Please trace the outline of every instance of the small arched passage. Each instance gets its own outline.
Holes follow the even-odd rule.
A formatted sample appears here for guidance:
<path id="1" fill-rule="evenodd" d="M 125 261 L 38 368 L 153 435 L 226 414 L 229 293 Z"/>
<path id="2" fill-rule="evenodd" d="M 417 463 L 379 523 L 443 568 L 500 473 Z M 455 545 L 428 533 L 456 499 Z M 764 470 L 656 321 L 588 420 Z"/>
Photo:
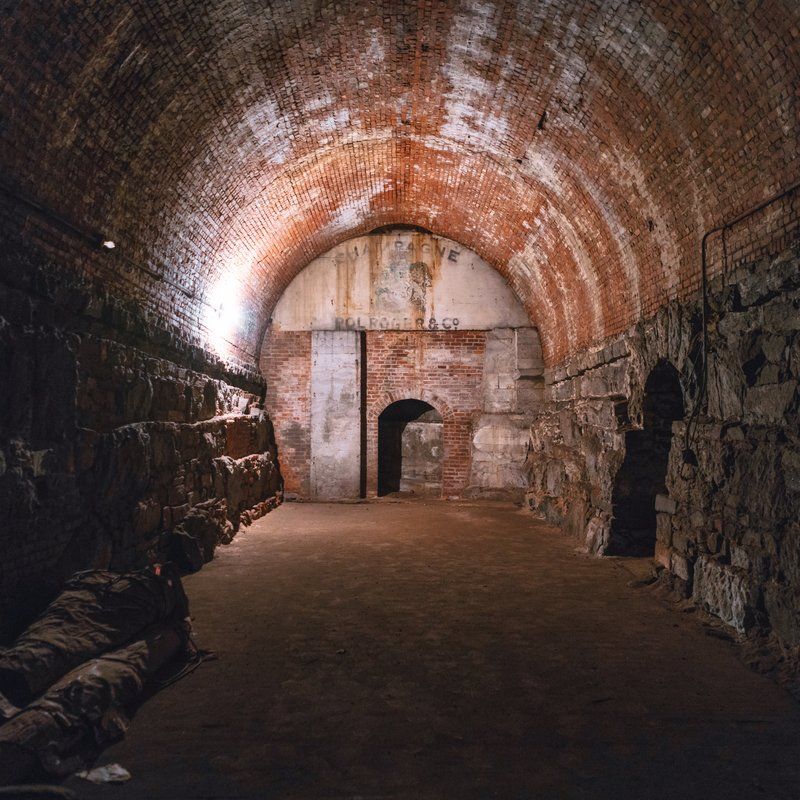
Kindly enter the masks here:
<path id="1" fill-rule="evenodd" d="M 441 414 L 430 404 L 418 399 L 405 399 L 390 403 L 378 417 L 378 496 L 400 491 L 440 495 L 442 488 L 443 422 Z"/>
<path id="2" fill-rule="evenodd" d="M 654 556 L 656 539 L 656 495 L 666 493 L 666 478 L 672 439 L 672 422 L 684 418 L 684 406 L 678 371 L 669 361 L 661 360 L 652 371 L 646 381 L 643 408 L 643 429 L 629 431 L 626 435 L 624 460 L 617 474 L 612 495 L 612 521 L 608 555 Z"/>

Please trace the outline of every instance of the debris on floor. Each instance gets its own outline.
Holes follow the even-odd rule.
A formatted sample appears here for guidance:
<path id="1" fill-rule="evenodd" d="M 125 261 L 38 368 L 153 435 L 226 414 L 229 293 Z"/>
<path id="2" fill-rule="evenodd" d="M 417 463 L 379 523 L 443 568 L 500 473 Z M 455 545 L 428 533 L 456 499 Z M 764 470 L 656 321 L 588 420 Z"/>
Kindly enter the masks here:
<path id="1" fill-rule="evenodd" d="M 102 747 L 124 736 L 133 709 L 156 674 L 180 654 L 189 654 L 188 604 L 179 576 L 158 566 L 123 574 L 101 571 L 79 572 L 59 596 L 13 645 L 0 654 L 0 786 L 23 782 L 41 774 L 62 778 L 88 767 Z M 117 782 L 131 778 L 118 764 L 87 771 L 87 779 L 96 782 Z"/>
<path id="2" fill-rule="evenodd" d="M 188 605 L 179 577 L 162 569 L 148 568 L 122 574 L 97 570 L 76 573 L 58 596 L 45 610 L 17 639 L 12 646 L 0 652 L 0 694 L 16 706 L 22 707 L 72 669 L 89 659 L 130 641 L 145 628 L 160 621 L 172 618 L 184 619 L 188 614 Z"/>
<path id="3" fill-rule="evenodd" d="M 113 783 L 123 783 L 131 780 L 131 774 L 123 767 L 116 763 L 111 763 L 89 770 L 85 770 L 75 773 L 76 776 L 88 781 L 96 784 Z"/>

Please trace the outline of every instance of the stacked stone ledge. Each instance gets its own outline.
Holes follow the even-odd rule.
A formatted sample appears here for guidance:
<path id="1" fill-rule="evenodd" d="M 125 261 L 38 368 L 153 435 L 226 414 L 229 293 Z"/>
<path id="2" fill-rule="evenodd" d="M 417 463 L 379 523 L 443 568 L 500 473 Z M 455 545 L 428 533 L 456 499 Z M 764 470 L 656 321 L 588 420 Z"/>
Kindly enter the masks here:
<path id="1" fill-rule="evenodd" d="M 187 517 L 205 516 L 218 543 L 275 506 L 282 496 L 272 424 L 262 407 L 263 379 L 251 369 L 222 361 L 178 337 L 143 314 L 45 264 L 23 269 L 12 259 L 0 285 L 0 514 L 3 532 L 0 542 L 0 637 L 8 634 L 56 590 L 73 571 L 93 567 L 121 570 L 172 557 L 174 533 L 185 530 Z"/>

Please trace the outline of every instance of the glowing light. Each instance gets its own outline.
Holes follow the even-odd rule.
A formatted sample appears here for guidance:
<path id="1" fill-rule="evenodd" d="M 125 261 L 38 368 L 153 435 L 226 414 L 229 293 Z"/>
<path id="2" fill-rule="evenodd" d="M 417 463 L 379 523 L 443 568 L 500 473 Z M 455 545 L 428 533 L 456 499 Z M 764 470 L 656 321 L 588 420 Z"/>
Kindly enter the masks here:
<path id="1" fill-rule="evenodd" d="M 111 240 L 103 240 L 101 243 L 101 247 L 105 248 L 106 249 L 111 250 L 115 248 L 115 242 Z"/>
<path id="2" fill-rule="evenodd" d="M 229 275 L 220 279 L 208 296 L 206 302 L 205 325 L 208 331 L 211 346 L 220 355 L 225 356 L 231 354 L 232 346 L 243 320 L 243 313 L 240 302 L 242 291 L 239 281 Z"/>

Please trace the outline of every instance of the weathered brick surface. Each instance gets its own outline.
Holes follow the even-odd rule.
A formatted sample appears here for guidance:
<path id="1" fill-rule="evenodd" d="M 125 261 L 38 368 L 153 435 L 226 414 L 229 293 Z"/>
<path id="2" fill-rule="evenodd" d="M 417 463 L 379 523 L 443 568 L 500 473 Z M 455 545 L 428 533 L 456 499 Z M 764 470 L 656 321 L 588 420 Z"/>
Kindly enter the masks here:
<path id="1" fill-rule="evenodd" d="M 446 496 L 462 492 L 468 486 L 472 441 L 472 422 L 481 409 L 483 401 L 482 386 L 486 331 L 416 332 L 384 331 L 367 331 L 367 490 L 374 494 L 377 490 L 378 416 L 392 402 L 407 398 L 419 399 L 429 403 L 443 416 L 442 494 Z"/>
<path id="2" fill-rule="evenodd" d="M 443 494 L 461 493 L 469 484 L 473 422 L 482 411 L 486 331 L 366 331 L 366 390 L 367 492 L 373 496 L 377 490 L 378 415 L 394 401 L 410 398 L 421 399 L 433 405 L 443 416 Z M 278 450 L 286 491 L 309 497 L 310 444 L 311 332 L 270 331 L 265 339 L 261 363 L 268 380 L 267 405 L 275 421 Z"/>
<path id="3" fill-rule="evenodd" d="M 288 0 L 256 8 L 246 2 L 40 4 L 16 2 L 0 21 L 3 125 L 0 131 L 0 170 L 3 180 L 91 233 L 102 232 L 119 243 L 116 252 L 102 253 L 21 206 L 2 204 L 3 233 L 58 255 L 206 341 L 216 334 L 219 345 L 252 362 L 275 300 L 296 271 L 337 242 L 376 226 L 399 221 L 423 225 L 468 245 L 507 275 L 541 330 L 546 358 L 550 364 L 651 314 L 670 299 L 686 297 L 699 286 L 698 253 L 702 232 L 800 178 L 796 89 L 800 55 L 800 5 L 779 0 L 751 4 L 688 2 L 436 2 L 318 3 Z M 221 333 L 213 328 L 219 296 L 229 290 L 242 301 L 242 315 Z M 126 261 L 130 259 L 185 287 L 191 297 Z"/>
<path id="4" fill-rule="evenodd" d="M 285 332 L 270 330 L 265 338 L 261 354 L 261 370 L 267 378 L 266 404 L 274 418 L 276 440 L 286 492 L 309 497 L 310 487 L 311 366 L 311 349 L 312 335 L 310 331 L 299 331 Z"/>

